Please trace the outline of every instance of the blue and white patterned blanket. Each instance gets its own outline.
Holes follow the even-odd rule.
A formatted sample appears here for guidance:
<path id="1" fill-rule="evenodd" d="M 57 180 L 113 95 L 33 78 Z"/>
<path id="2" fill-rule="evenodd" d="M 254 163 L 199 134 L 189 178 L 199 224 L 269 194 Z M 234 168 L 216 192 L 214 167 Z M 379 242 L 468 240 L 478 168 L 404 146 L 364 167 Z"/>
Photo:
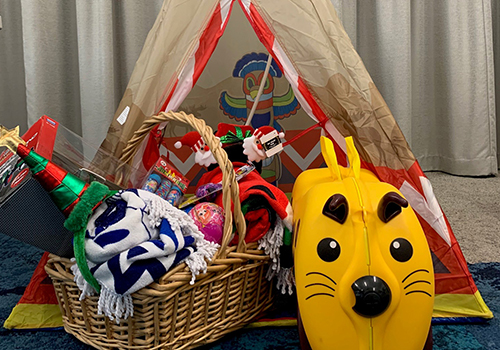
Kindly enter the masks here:
<path id="1" fill-rule="evenodd" d="M 172 267 L 183 261 L 191 268 L 193 284 L 197 274 L 206 271 L 206 258 L 211 260 L 219 245 L 207 241 L 189 216 L 156 195 L 143 190 L 132 189 L 119 192 L 102 203 L 94 212 L 87 225 L 85 244 L 86 257 L 92 274 L 101 286 L 101 291 L 99 299 L 98 312 L 118 321 L 133 315 L 133 306 L 130 294 L 148 285 L 162 276 Z M 73 269 L 75 280 L 82 291 L 81 299 L 96 292 L 84 279 L 75 263 Z"/>

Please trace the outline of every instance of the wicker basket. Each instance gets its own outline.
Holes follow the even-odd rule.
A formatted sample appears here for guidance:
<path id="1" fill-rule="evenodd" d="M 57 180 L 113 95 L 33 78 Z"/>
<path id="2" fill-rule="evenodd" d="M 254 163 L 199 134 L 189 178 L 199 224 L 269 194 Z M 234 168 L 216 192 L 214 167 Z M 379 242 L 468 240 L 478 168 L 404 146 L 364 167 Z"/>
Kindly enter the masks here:
<path id="1" fill-rule="evenodd" d="M 223 172 L 223 200 L 226 217 L 222 244 L 213 261 L 209 264 L 207 273 L 198 276 L 194 285 L 188 284 L 192 275 L 184 263 L 177 266 L 171 270 L 159 280 L 133 294 L 134 316 L 118 324 L 97 313 L 98 296 L 88 297 L 79 301 L 80 291 L 74 282 L 70 260 L 52 255 L 45 268 L 53 283 L 62 313 L 65 330 L 83 342 L 100 349 L 189 349 L 218 340 L 225 335 L 248 324 L 272 305 L 273 289 L 270 282 L 265 278 L 270 258 L 262 251 L 257 249 L 257 243 L 245 244 L 244 235 L 246 227 L 239 200 L 239 191 L 232 166 L 210 127 L 205 125 L 204 121 L 183 113 L 168 112 L 149 118 L 135 134 L 123 152 L 122 161 L 129 162 L 133 158 L 140 143 L 154 126 L 165 121 L 176 120 L 190 125 L 200 133 L 212 151 Z M 239 242 L 237 246 L 229 246 L 233 225 L 233 215 L 236 228 L 239 233 Z M 234 213 L 231 213 L 231 198 L 234 204 Z"/>

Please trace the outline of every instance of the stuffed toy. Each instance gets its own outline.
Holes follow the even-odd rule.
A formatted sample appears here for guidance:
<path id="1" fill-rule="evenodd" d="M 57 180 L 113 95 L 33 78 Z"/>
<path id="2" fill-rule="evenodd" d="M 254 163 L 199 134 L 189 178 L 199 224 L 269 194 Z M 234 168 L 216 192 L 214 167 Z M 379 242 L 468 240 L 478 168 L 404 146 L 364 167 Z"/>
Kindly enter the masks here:
<path id="1" fill-rule="evenodd" d="M 254 130 L 251 126 L 222 123 L 219 123 L 216 131 L 215 136 L 220 138 L 222 148 L 226 151 L 228 158 L 232 163 L 236 162 L 245 163 L 249 161 L 248 157 L 244 153 L 243 143 L 245 139 L 249 137 L 253 134 Z M 253 163 L 259 173 L 261 173 L 262 165 L 259 161 Z M 213 165 L 207 168 L 210 171 L 216 168 L 218 165 Z"/>
<path id="2" fill-rule="evenodd" d="M 261 161 L 281 151 L 283 147 L 280 139 L 285 137 L 283 132 L 278 133 L 273 127 L 267 126 L 262 126 L 254 131 L 252 136 L 245 138 L 243 142 L 243 154 L 247 155 L 248 159 L 253 162 L 256 161 Z"/>
<path id="3" fill-rule="evenodd" d="M 217 163 L 211 151 L 201 136 L 198 131 L 193 131 L 186 134 L 178 141 L 173 145 L 179 150 L 182 146 L 186 146 L 190 147 L 195 154 L 195 162 L 201 166 L 208 167 L 212 164 L 216 164 Z"/>

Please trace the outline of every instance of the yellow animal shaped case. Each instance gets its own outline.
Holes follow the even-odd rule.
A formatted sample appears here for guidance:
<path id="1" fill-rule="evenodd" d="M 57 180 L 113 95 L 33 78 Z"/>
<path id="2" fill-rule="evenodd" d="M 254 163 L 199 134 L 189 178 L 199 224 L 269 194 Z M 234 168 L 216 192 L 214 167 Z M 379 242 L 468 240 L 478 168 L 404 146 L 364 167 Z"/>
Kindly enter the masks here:
<path id="1" fill-rule="evenodd" d="M 338 165 L 332 141 L 322 136 L 321 141 L 322 154 L 328 167 L 304 171 L 296 180 L 292 196 L 292 203 L 294 215 L 294 265 L 300 320 L 312 350 L 422 350 L 429 334 L 434 300 L 434 275 L 430 251 L 423 231 L 415 214 L 402 194 L 394 186 L 381 182 L 372 172 L 360 168 L 360 160 L 351 138 L 346 139 L 347 150 L 350 167 L 346 168 Z"/>

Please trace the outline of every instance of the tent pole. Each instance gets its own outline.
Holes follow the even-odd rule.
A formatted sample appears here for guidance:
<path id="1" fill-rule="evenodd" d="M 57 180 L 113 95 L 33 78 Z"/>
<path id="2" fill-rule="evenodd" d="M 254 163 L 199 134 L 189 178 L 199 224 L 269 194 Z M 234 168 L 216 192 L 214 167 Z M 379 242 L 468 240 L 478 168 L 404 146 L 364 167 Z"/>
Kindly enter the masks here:
<path id="1" fill-rule="evenodd" d="M 271 54 L 269 54 L 265 70 L 259 86 L 258 94 L 257 95 L 252 106 L 252 108 L 247 118 L 245 125 L 250 125 L 251 122 L 256 109 L 260 98 L 262 94 L 265 84 L 270 68 L 273 59 Z"/>

